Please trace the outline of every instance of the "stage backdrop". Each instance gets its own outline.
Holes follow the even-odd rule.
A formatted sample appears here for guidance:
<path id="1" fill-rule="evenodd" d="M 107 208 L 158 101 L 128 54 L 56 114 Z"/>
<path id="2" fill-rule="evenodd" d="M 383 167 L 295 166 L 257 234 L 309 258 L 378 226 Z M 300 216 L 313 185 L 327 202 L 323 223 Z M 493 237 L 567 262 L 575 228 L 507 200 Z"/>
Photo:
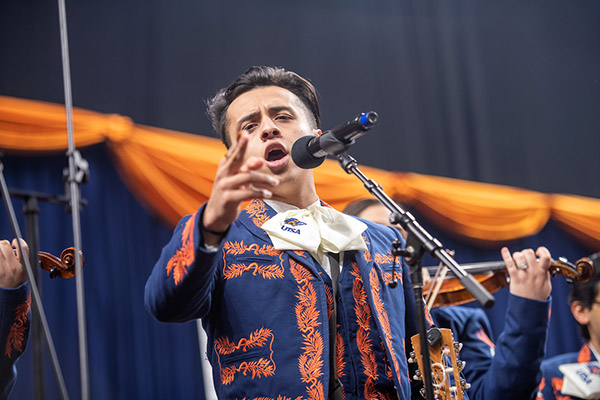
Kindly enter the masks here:
<path id="1" fill-rule="evenodd" d="M 102 113 L 127 115 L 140 124 L 208 135 L 210 127 L 203 110 L 203 100 L 251 65 L 282 65 L 311 79 L 319 89 L 325 129 L 367 110 L 379 112 L 381 121 L 352 151 L 361 164 L 392 171 L 409 172 L 513 186 L 546 193 L 563 193 L 600 198 L 599 116 L 600 88 L 600 2 L 595 0 L 503 1 L 480 0 L 454 1 L 293 1 L 147 1 L 138 3 L 111 0 L 67 3 L 74 105 Z M 161 247 L 170 235 L 170 227 L 138 201 L 140 197 L 123 184 L 103 143 L 82 150 L 91 167 L 91 176 L 82 193 L 89 202 L 82 214 L 91 388 L 93 399 L 202 399 L 200 357 L 194 324 L 171 325 L 155 322 L 143 309 L 143 287 Z M 63 103 L 57 8 L 55 1 L 3 2 L 0 8 L 0 95 Z M 74 281 L 52 281 L 46 276 L 42 280 L 44 303 L 71 398 L 79 398 L 79 384 Z M 63 193 L 62 170 L 66 161 L 62 154 L 10 156 L 5 157 L 5 171 L 10 187 L 57 194 Z M 553 280 L 553 314 L 548 355 L 574 350 L 580 345 L 577 330 L 566 305 L 567 287 L 561 277 Z M 563 255 L 573 260 L 599 249 L 585 246 L 550 221 L 537 235 L 509 242 L 511 249 L 544 244 L 557 256 Z M 56 253 L 72 243 L 71 220 L 60 205 L 41 205 L 40 232 L 42 249 Z M 498 247 L 476 247 L 448 236 L 416 211 L 417 219 L 465 262 L 500 259 Z M 26 399 L 34 397 L 30 348 L 21 360 L 13 399 Z M 501 333 L 506 293 L 498 291 L 496 307 L 489 312 L 496 334 Z M 46 399 L 58 398 L 50 370 L 46 368 Z M 7 219 L 2 215 L 0 235 L 11 237 Z M 18 211 L 23 202 L 13 201 Z"/>

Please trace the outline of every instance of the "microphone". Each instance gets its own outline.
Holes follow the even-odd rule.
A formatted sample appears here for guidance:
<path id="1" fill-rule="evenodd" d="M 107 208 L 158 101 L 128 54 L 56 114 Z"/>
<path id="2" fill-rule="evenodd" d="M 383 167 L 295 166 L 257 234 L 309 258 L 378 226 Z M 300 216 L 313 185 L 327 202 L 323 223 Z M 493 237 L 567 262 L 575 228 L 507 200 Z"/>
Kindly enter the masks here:
<path id="1" fill-rule="evenodd" d="M 322 164 L 328 154 L 338 154 L 354 143 L 354 140 L 365 134 L 378 121 L 378 116 L 376 112 L 371 111 L 369 112 L 360 114 L 351 120 L 342 123 L 318 136 L 304 136 L 297 140 L 292 147 L 291 155 L 295 164 L 304 169 L 312 169 Z"/>

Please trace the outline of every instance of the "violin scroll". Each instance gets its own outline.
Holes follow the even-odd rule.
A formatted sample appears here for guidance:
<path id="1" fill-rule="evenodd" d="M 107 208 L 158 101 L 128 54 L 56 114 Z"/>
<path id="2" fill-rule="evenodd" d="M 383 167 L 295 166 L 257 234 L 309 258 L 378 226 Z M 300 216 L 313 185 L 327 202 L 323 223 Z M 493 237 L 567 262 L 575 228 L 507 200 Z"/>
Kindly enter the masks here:
<path id="1" fill-rule="evenodd" d="M 75 250 L 72 246 L 63 250 L 59 258 L 49 253 L 41 251 L 38 254 L 40 267 L 49 272 L 51 280 L 57 277 L 60 277 L 66 279 L 71 278 L 75 276 Z M 83 267 L 84 259 L 83 254 L 80 252 L 81 261 Z"/>
<path id="2" fill-rule="evenodd" d="M 557 260 L 552 260 L 550 272 L 553 277 L 557 275 L 563 275 L 568 283 L 581 282 L 587 282 L 594 276 L 594 268 L 590 259 L 586 257 L 579 259 L 574 265 L 565 258 L 561 257 Z"/>

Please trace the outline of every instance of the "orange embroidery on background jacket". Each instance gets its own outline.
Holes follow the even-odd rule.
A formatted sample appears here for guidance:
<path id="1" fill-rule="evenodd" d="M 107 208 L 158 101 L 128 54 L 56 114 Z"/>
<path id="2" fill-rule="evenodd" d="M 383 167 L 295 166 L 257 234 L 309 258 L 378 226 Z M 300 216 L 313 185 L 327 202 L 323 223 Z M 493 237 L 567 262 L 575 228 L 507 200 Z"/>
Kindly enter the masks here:
<path id="1" fill-rule="evenodd" d="M 585 363 L 591 361 L 591 351 L 589 345 L 586 343 L 580 350 L 578 354 L 577 361 L 579 363 Z"/>
<path id="2" fill-rule="evenodd" d="M 214 348 L 219 358 L 218 362 L 221 369 L 221 379 L 223 384 L 227 385 L 233 382 L 236 373 L 241 372 L 245 375 L 250 372 L 252 379 L 274 375 L 276 367 L 272 357 L 272 346 L 274 335 L 270 329 L 262 328 L 250 334 L 248 338 L 243 338 L 239 340 L 237 344 L 232 343 L 227 337 L 215 340 Z M 237 365 L 233 365 L 225 368 L 221 368 L 221 355 L 229 355 L 239 350 L 244 353 L 253 348 L 263 347 L 268 343 L 269 345 L 269 359 L 261 357 L 253 361 L 243 361 Z"/>
<path id="3" fill-rule="evenodd" d="M 20 354 L 23 352 L 23 344 L 25 337 L 25 332 L 31 301 L 31 295 L 30 293 L 27 299 L 16 307 L 15 312 L 15 319 L 9 331 L 7 338 L 5 350 L 5 355 L 9 358 L 11 358 L 12 352 L 14 350 Z"/>
<path id="4" fill-rule="evenodd" d="M 476 335 L 478 339 L 485 343 L 492 348 L 495 348 L 495 344 L 493 343 L 489 337 L 485 332 L 483 328 L 479 330 Z"/>
<path id="5" fill-rule="evenodd" d="M 313 284 L 310 282 L 311 274 L 295 261 L 290 258 L 290 270 L 298 284 L 298 291 L 296 295 L 298 301 L 295 307 L 298 328 L 302 332 L 303 340 L 302 350 L 305 351 L 299 356 L 298 363 L 302 382 L 307 384 L 308 399 L 325 399 L 323 386 L 319 379 L 323 374 L 323 361 L 324 345 L 322 336 L 320 332 L 317 328 L 320 324 L 320 313 L 317 307 L 317 296 Z"/>
<path id="6" fill-rule="evenodd" d="M 168 277 L 173 271 L 173 277 L 175 285 L 177 286 L 187 274 L 187 268 L 191 265 L 194 260 L 195 255 L 194 250 L 193 233 L 195 225 L 195 222 L 197 211 L 187 221 L 182 232 L 182 245 L 175 253 L 168 262 L 166 267 L 167 275 Z"/>

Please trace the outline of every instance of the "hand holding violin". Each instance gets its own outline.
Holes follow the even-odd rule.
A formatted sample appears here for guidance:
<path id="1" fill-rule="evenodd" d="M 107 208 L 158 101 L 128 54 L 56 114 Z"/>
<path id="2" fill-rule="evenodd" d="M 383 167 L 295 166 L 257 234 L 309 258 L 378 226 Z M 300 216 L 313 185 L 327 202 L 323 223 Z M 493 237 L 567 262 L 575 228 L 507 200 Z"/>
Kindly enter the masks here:
<path id="1" fill-rule="evenodd" d="M 27 276 L 23 266 L 21 254 L 16 251 L 17 245 L 16 239 L 14 239 L 12 244 L 6 240 L 0 241 L 0 287 L 5 288 L 15 288 L 23 284 L 27 280 Z M 22 240 L 21 245 L 27 258 L 29 255 L 29 249 L 27 243 Z"/>
<path id="2" fill-rule="evenodd" d="M 505 246 L 501 251 L 502 256 L 510 277 L 510 293 L 525 298 L 542 301 L 548 299 L 552 289 L 550 269 L 552 264 L 551 254 L 545 247 L 541 246 L 535 252 L 531 249 L 525 249 L 521 251 L 513 252 L 512 257 L 509 251 Z"/>

